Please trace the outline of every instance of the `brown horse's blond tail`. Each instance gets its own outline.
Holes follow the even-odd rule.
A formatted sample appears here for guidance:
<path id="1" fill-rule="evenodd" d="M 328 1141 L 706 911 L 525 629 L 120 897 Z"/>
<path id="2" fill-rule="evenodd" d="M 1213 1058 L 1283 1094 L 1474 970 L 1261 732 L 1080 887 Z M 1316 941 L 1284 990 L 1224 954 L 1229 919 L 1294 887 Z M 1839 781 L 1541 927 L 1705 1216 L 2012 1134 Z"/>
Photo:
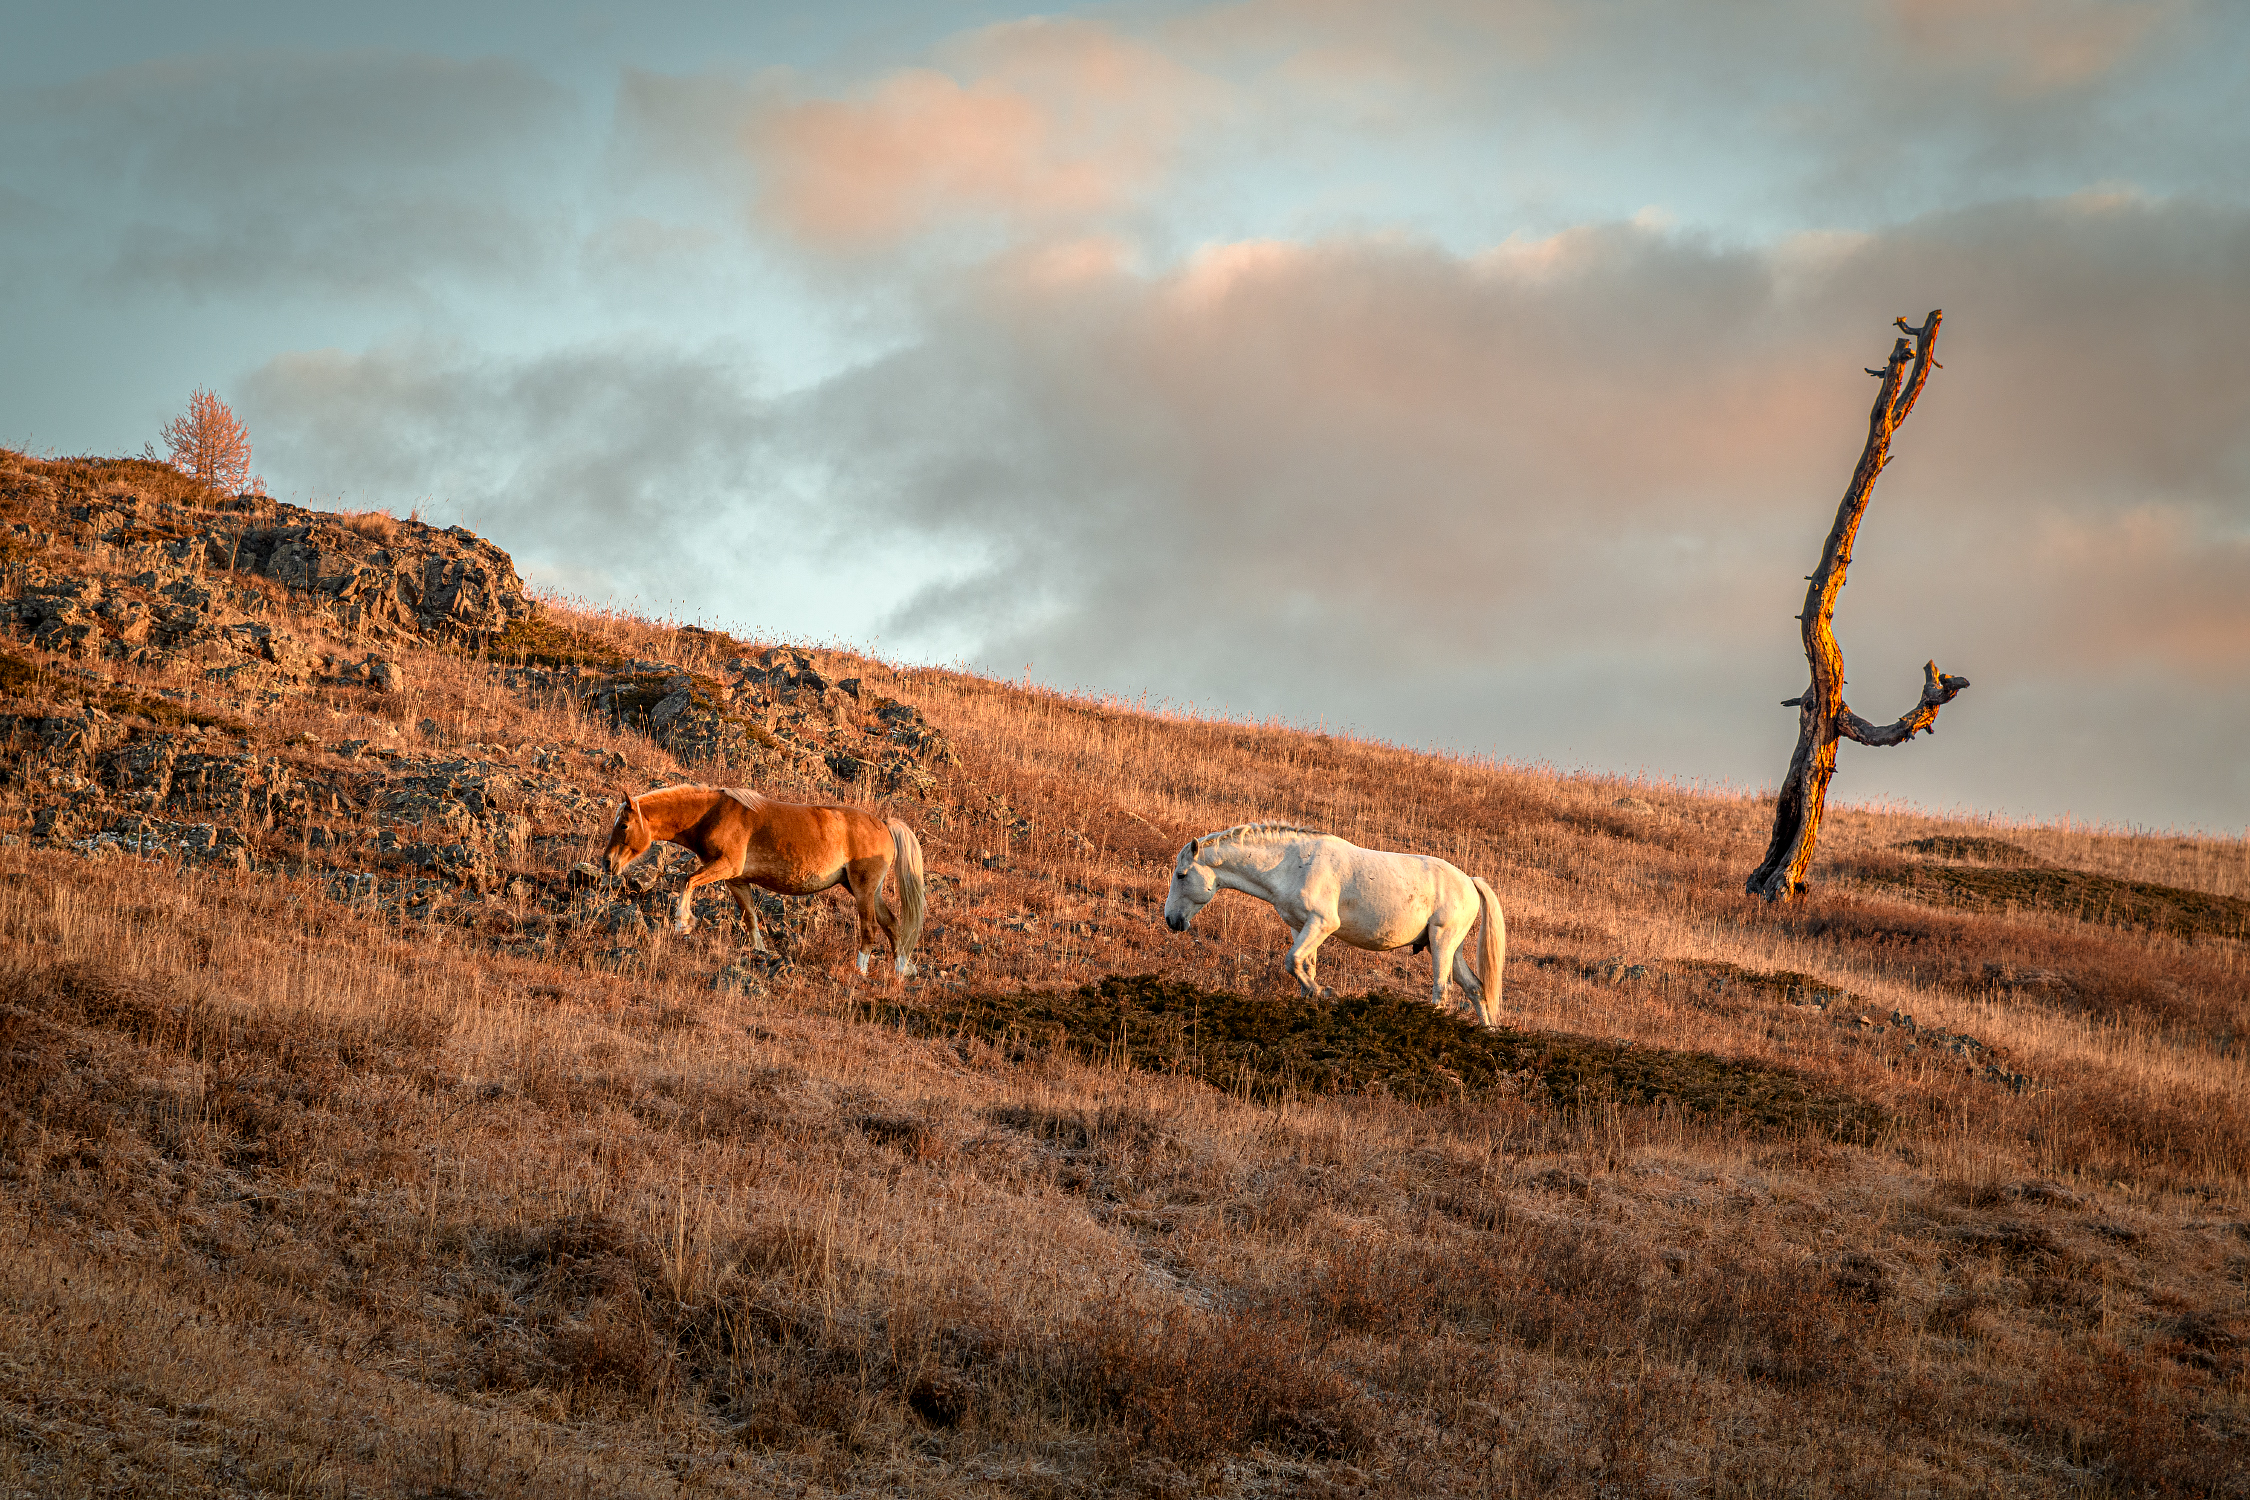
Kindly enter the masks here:
<path id="1" fill-rule="evenodd" d="M 892 818 L 888 823 L 896 857 L 895 872 L 900 901 L 900 922 L 895 945 L 895 958 L 901 962 L 907 960 L 920 937 L 925 915 L 925 887 L 922 851 L 915 835 L 903 822 Z"/>
<path id="2" fill-rule="evenodd" d="M 1501 980 L 1506 944 L 1504 917 L 1495 891 L 1483 877 L 1471 877 L 1480 898 L 1482 913 L 1478 948 L 1479 976 L 1483 987 L 1477 1001 L 1483 1022 L 1488 1027 L 1498 1026 L 1500 1017 Z"/>

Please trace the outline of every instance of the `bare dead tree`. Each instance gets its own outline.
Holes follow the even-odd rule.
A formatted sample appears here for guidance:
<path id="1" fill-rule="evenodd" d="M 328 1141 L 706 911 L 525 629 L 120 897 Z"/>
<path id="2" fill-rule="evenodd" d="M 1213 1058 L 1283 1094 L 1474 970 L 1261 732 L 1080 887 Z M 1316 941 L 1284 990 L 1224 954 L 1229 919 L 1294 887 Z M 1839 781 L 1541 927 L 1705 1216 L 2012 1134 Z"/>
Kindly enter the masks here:
<path id="1" fill-rule="evenodd" d="M 174 465 L 203 483 L 230 492 L 238 492 L 250 483 L 251 447 L 246 430 L 224 402 L 212 392 L 199 386 L 191 394 L 188 411 L 162 429 Z"/>
<path id="2" fill-rule="evenodd" d="M 1917 704 L 1894 723 L 1877 726 L 1852 713 L 1843 699 L 1843 660 L 1831 626 L 1835 604 L 1846 579 L 1854 539 L 1879 474 L 1888 462 L 1890 438 L 1910 413 L 1935 362 L 1931 357 L 1943 313 L 1933 309 L 1919 328 L 1896 319 L 1900 333 L 1884 369 L 1867 371 L 1883 381 L 1871 414 L 1869 437 L 1809 585 L 1800 625 L 1812 680 L 1804 694 L 1783 704 L 1800 708 L 1800 736 L 1777 802 L 1774 830 L 1765 858 L 1746 883 L 1746 890 L 1769 900 L 1794 898 L 1805 890 L 1804 876 L 1813 856 L 1840 737 L 1879 747 L 1906 743 L 1918 732 L 1931 731 L 1940 708 L 1971 683 L 1940 672 L 1933 660 L 1926 664 L 1924 684 Z"/>

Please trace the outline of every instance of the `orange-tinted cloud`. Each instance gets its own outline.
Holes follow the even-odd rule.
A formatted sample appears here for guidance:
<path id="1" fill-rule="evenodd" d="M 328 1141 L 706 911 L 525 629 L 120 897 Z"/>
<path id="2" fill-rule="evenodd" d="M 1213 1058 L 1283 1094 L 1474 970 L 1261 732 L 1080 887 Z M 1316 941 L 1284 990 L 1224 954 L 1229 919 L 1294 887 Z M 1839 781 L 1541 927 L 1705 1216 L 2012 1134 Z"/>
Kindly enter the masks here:
<path id="1" fill-rule="evenodd" d="M 2180 14 L 2176 0 L 1953 0 L 1890 0 L 1899 31 L 1918 61 L 1993 70 L 2015 91 L 2032 94 L 2084 85 L 2103 76 L 2126 60 L 2159 24 Z"/>
<path id="2" fill-rule="evenodd" d="M 1042 227 L 1084 221 L 1137 199 L 1159 183 L 1190 119 L 1213 104 L 1215 85 L 1148 49 L 1089 22 L 1024 21 L 979 32 L 950 48 L 951 69 L 919 68 L 892 73 L 849 99 L 776 99 L 755 110 L 741 138 L 759 177 L 760 218 L 800 241 L 826 248 L 875 248 L 960 216 L 986 216 Z"/>

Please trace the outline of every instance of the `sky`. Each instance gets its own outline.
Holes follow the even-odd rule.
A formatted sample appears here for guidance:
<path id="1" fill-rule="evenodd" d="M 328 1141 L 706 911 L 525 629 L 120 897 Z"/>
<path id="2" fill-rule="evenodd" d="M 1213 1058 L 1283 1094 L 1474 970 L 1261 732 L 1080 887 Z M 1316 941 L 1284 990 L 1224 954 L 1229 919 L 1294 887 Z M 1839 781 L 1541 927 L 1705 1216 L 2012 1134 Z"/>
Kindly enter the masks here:
<path id="1" fill-rule="evenodd" d="M 88 3 L 18 13 L 0 57 L 0 442 L 42 453 L 136 453 L 205 384 L 245 420 L 268 489 L 307 505 L 420 511 L 493 538 L 546 590 L 766 636 L 834 643 L 1077 689 L 1562 768 L 1756 788 L 1786 768 L 1806 669 L 1793 615 L 1860 449 L 1893 318 L 1945 310 L 1935 372 L 1873 497 L 1836 622 L 1854 711 L 1882 723 L 1912 706 L 1927 658 L 1974 684 L 1910 747 L 1842 746 L 1835 799 L 2243 836 L 2250 819 L 2250 8 L 2231 0 L 1181 1 L 1024 11 L 989 3 L 182 5 Z"/>

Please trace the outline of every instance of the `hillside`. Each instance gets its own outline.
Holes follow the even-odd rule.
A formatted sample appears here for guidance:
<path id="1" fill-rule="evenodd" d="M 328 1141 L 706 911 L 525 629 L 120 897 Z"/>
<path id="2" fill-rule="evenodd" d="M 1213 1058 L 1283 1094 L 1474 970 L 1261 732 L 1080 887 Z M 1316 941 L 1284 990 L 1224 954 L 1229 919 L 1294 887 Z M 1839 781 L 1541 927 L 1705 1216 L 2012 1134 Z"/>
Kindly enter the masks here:
<path id="1" fill-rule="evenodd" d="M 0 540 L 10 638 L 0 646 L 0 1488 L 11 1494 L 1855 1494 L 2250 1494 L 2250 856 L 2244 844 L 1832 808 L 1810 897 L 1782 910 L 1740 894 L 1772 815 L 1760 799 L 1469 762 L 1293 729 L 1178 719 L 966 675 L 586 611 L 529 595 L 503 550 L 464 531 L 206 494 L 161 464 L 0 456 Z M 685 939 L 662 921 L 678 879 L 612 892 L 571 876 L 599 847 L 617 790 L 690 779 L 882 802 L 919 832 L 933 876 L 921 975 L 903 985 L 858 980 L 840 897 L 764 903 L 781 959 L 754 963 L 723 895 Z M 1322 977 L 1344 999 L 1304 1006 L 1277 966 L 1287 935 L 1264 907 L 1227 895 L 1176 936 L 1159 914 L 1172 855 L 1188 837 L 1255 817 L 1314 825 L 1488 875 L 1508 907 L 1507 1028 L 1484 1033 L 1424 1005 L 1429 961 L 1324 949 Z"/>

